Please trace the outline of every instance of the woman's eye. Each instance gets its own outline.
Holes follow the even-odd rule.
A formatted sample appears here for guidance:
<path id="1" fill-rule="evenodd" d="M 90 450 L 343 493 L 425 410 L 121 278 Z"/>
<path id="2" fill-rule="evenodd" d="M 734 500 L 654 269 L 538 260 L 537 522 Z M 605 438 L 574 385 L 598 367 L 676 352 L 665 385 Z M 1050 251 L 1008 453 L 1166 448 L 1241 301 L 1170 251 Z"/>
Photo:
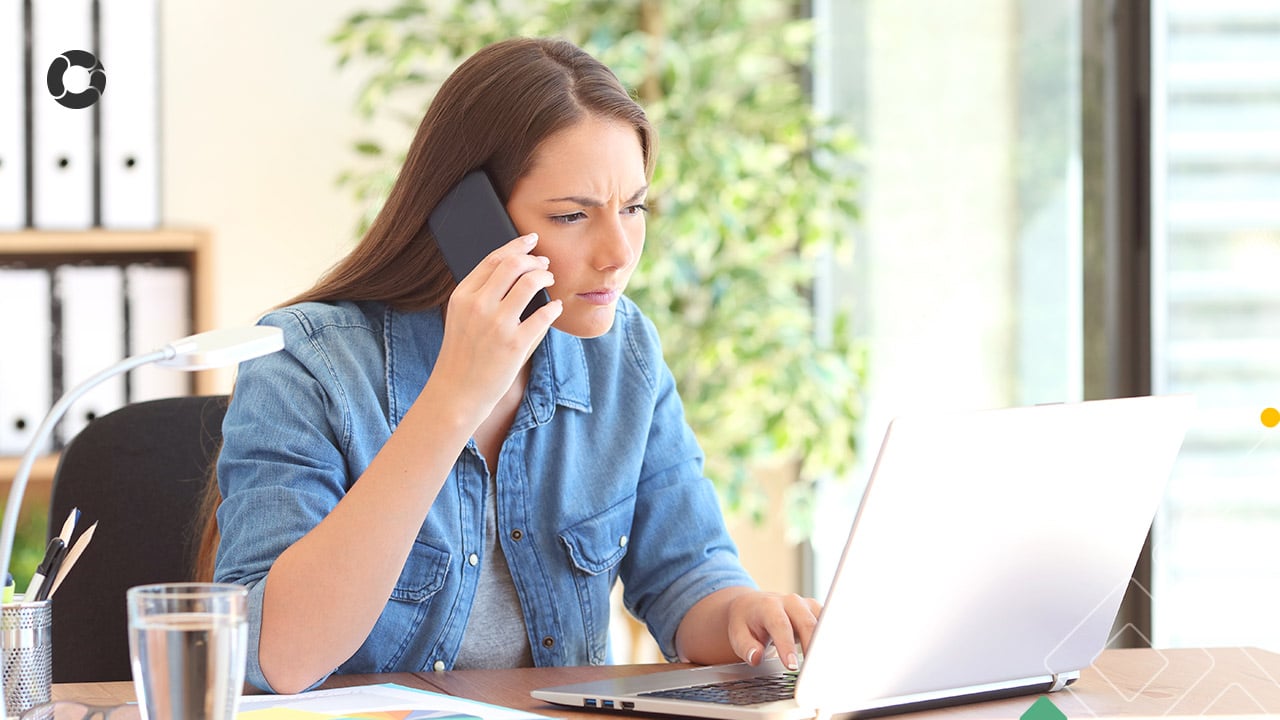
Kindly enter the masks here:
<path id="1" fill-rule="evenodd" d="M 580 211 L 575 212 L 562 215 L 551 216 L 551 221 L 564 224 L 573 224 L 586 219 L 586 214 Z"/>
<path id="2" fill-rule="evenodd" d="M 646 214 L 650 209 L 644 204 L 641 203 L 633 205 L 624 208 L 624 213 L 632 215 L 639 215 Z"/>

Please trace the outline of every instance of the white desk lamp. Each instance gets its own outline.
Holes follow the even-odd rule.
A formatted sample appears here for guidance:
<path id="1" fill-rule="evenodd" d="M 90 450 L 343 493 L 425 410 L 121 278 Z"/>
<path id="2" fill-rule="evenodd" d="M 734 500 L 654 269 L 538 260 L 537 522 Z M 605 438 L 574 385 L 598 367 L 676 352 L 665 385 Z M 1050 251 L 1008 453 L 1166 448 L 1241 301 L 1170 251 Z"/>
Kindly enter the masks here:
<path id="1" fill-rule="evenodd" d="M 274 327 L 254 326 L 210 331 L 176 340 L 157 350 L 127 358 L 85 380 L 59 399 L 38 427 L 12 481 L 0 533 L 0 567 L 7 570 L 10 563 L 20 507 L 34 462 L 58 422 L 75 401 L 101 382 L 144 365 L 153 364 L 178 370 L 193 371 L 226 366 L 274 352 L 283 348 L 282 330 Z M 0 718 L 6 718 L 5 693 L 0 690 Z M 7 688 L 8 678 L 2 678 L 3 683 Z"/>

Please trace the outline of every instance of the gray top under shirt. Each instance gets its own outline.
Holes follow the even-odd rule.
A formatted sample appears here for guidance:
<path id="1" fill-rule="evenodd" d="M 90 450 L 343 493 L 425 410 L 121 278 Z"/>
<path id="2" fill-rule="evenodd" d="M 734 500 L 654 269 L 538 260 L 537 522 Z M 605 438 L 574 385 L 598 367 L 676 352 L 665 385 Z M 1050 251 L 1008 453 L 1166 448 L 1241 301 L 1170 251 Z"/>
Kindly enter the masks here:
<path id="1" fill-rule="evenodd" d="M 495 669 L 534 666 L 532 655 L 522 610 L 501 544 L 497 540 L 496 503 L 497 487 L 495 474 L 490 473 L 489 486 L 485 495 L 484 545 L 479 555 L 479 576 L 477 590 L 455 663 L 453 669 Z"/>

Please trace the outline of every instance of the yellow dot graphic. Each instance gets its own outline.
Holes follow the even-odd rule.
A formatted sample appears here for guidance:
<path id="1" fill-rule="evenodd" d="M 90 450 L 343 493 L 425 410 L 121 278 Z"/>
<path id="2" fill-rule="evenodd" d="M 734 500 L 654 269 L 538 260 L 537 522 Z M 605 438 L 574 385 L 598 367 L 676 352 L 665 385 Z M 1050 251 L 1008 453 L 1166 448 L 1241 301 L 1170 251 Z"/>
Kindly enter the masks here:
<path id="1" fill-rule="evenodd" d="M 1273 428 L 1280 424 L 1280 411 L 1275 408 L 1269 407 L 1263 410 L 1261 414 L 1261 421 L 1263 425 L 1269 428 Z"/>

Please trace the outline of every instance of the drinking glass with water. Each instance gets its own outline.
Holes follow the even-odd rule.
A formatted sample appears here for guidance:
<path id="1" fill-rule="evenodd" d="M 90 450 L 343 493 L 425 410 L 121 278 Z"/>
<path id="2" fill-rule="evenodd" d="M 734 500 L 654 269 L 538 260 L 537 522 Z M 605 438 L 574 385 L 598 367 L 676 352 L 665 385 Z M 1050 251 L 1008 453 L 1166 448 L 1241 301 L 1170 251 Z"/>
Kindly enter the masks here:
<path id="1" fill-rule="evenodd" d="M 133 587 L 127 591 L 131 668 L 143 720 L 234 720 L 244 681 L 247 638 L 246 604 L 248 590 L 241 585 L 214 583 L 170 583 Z"/>

